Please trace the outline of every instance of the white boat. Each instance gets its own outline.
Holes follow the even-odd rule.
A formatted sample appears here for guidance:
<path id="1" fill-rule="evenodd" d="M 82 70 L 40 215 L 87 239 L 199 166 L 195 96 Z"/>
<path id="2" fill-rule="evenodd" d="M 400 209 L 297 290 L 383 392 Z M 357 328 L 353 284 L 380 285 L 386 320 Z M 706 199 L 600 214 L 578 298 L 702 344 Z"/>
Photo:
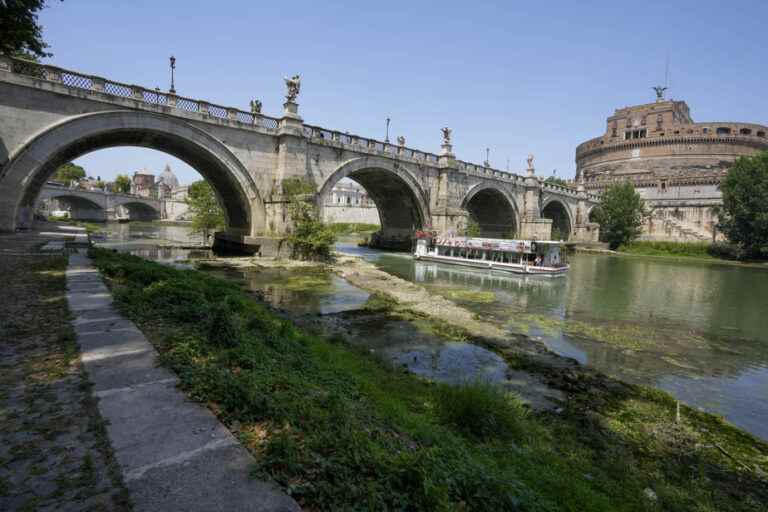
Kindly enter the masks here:
<path id="1" fill-rule="evenodd" d="M 555 241 L 515 240 L 469 237 L 426 237 L 417 237 L 414 258 L 418 260 L 436 262 L 483 269 L 488 269 L 517 274 L 554 276 L 565 275 L 569 269 L 564 243 Z"/>

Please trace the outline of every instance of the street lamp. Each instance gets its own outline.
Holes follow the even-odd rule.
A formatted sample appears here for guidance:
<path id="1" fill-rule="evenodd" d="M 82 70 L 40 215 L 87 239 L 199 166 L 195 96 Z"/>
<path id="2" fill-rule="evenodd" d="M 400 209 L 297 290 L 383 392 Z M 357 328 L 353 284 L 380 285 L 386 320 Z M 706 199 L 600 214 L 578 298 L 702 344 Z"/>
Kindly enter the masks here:
<path id="1" fill-rule="evenodd" d="M 389 128 L 391 119 L 388 116 L 386 119 L 386 129 L 385 142 L 388 143 L 389 143 Z"/>
<path id="2" fill-rule="evenodd" d="M 172 57 L 171 55 L 170 60 L 171 85 L 169 91 L 172 95 L 176 93 L 174 79 L 174 74 L 176 59 L 173 55 Z"/>

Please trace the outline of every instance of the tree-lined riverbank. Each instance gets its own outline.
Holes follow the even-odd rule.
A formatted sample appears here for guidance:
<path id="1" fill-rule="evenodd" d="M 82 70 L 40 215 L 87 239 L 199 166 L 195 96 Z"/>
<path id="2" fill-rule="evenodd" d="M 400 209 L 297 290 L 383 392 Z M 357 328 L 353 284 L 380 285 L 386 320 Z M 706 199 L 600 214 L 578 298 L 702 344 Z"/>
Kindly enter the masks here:
<path id="1" fill-rule="evenodd" d="M 473 387 L 459 391 L 428 383 L 387 365 L 341 340 L 307 334 L 256 303 L 231 284 L 195 271 L 180 271 L 126 256 L 96 251 L 97 264 L 110 279 L 118 303 L 148 333 L 193 398 L 206 402 L 241 437 L 262 462 L 257 472 L 273 478 L 310 508 L 344 509 L 366 503 L 369 509 L 404 506 L 418 510 L 759 510 L 768 499 L 768 446 L 714 417 L 683 407 L 680 422 L 676 421 L 675 401 L 665 393 L 623 384 L 562 360 L 560 365 L 544 359 L 510 352 L 504 356 L 515 367 L 541 376 L 568 397 L 557 411 L 526 414 L 515 398 L 502 400 L 492 389 Z"/>

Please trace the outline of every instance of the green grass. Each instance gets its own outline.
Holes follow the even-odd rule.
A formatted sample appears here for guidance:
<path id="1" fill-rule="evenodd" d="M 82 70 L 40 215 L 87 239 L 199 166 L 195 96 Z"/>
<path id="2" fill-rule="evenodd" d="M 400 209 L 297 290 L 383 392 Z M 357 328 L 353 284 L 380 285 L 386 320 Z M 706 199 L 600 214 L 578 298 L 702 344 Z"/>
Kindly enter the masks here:
<path id="1" fill-rule="evenodd" d="M 662 256 L 691 257 L 696 258 L 709 259 L 713 258 L 708 251 L 711 244 L 704 242 L 678 242 L 656 241 L 635 241 L 618 247 L 619 252 L 641 255 Z"/>
<path id="2" fill-rule="evenodd" d="M 238 287 L 198 271 L 173 269 L 125 255 L 94 248 L 95 263 L 107 278 L 119 307 L 134 320 L 158 347 L 162 363 L 175 370 L 187 395 L 209 406 L 255 456 L 254 476 L 273 480 L 308 510 L 526 511 L 761 510 L 768 498 L 768 484 L 755 472 L 749 471 L 711 447 L 714 441 L 750 467 L 768 467 L 768 446 L 715 418 L 683 407 L 685 422 L 673 423 L 675 402 L 665 393 L 619 384 L 602 377 L 541 368 L 520 358 L 516 363 L 538 372 L 572 398 L 560 413 L 530 414 L 517 399 L 485 385 L 469 384 L 456 388 L 425 382 L 345 343 L 308 334 L 248 298 Z M 388 308 L 388 302 L 373 300 L 370 309 Z M 657 493 L 657 502 L 644 497 L 646 487 Z"/>
<path id="3" fill-rule="evenodd" d="M 371 233 L 379 230 L 380 226 L 376 224 L 360 223 L 332 223 L 328 225 L 334 233 L 338 235 L 356 234 Z"/>

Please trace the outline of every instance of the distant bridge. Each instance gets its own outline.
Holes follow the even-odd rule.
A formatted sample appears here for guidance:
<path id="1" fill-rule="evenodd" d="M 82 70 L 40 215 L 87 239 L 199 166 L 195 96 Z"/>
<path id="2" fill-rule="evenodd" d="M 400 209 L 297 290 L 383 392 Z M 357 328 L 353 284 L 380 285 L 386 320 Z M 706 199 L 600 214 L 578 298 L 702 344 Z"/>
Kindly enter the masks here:
<path id="1" fill-rule="evenodd" d="M 315 187 L 314 199 L 321 213 L 336 182 L 348 176 L 362 185 L 378 208 L 382 227 L 380 241 L 408 239 L 416 229 L 463 230 L 470 218 L 478 223 L 482 235 L 550 239 L 554 227 L 565 239 L 592 240 L 597 236 L 597 226 L 588 222 L 589 210 L 597 204 L 597 197 L 584 191 L 547 184 L 530 167 L 522 176 L 456 159 L 449 135 L 437 154 L 306 124 L 298 114 L 297 89 L 290 89 L 281 119 L 255 112 L 248 112 L 64 69 L 0 56 L 0 231 L 28 227 L 35 201 L 47 180 L 58 166 L 91 151 L 114 146 L 144 146 L 176 155 L 202 174 L 215 190 L 225 211 L 227 229 L 216 236 L 231 243 L 267 247 L 291 229 L 282 183 L 289 178 L 307 178 Z"/>
<path id="2" fill-rule="evenodd" d="M 132 220 L 155 220 L 161 218 L 163 207 L 162 201 L 137 195 L 113 193 L 99 190 L 86 190 L 58 185 L 48 182 L 41 189 L 37 199 L 37 210 L 42 203 L 55 201 L 67 207 L 73 219 L 98 221 L 113 220 L 120 218 L 128 218 Z"/>

